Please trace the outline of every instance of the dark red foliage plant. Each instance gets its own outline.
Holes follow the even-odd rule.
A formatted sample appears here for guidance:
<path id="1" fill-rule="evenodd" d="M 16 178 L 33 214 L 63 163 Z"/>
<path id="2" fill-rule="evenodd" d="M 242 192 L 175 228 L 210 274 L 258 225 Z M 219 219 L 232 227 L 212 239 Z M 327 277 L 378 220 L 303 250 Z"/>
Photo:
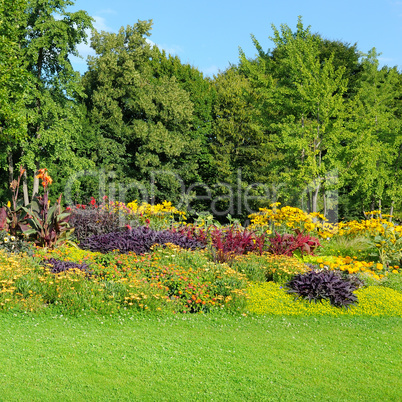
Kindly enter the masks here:
<path id="1" fill-rule="evenodd" d="M 214 260 L 217 262 L 230 262 L 235 256 L 245 254 L 249 252 L 258 252 L 262 255 L 265 241 L 265 235 L 258 235 L 251 231 L 231 225 L 233 226 L 222 228 L 213 227 L 210 232 Z"/>
<path id="2" fill-rule="evenodd" d="M 281 235 L 277 233 L 274 237 L 269 238 L 270 244 L 268 250 L 271 254 L 280 255 L 293 256 L 294 251 L 300 251 L 301 255 L 307 254 L 312 256 L 316 248 L 320 246 L 319 240 L 318 239 L 307 234 L 304 234 L 296 230 L 295 234 L 288 234 L 286 233 Z"/>
<path id="3" fill-rule="evenodd" d="M 202 228 L 191 225 L 185 225 L 187 226 L 173 227 L 171 230 L 172 232 L 176 232 L 186 236 L 187 237 L 191 239 L 197 240 L 200 243 L 206 246 L 208 242 L 208 232 Z"/>

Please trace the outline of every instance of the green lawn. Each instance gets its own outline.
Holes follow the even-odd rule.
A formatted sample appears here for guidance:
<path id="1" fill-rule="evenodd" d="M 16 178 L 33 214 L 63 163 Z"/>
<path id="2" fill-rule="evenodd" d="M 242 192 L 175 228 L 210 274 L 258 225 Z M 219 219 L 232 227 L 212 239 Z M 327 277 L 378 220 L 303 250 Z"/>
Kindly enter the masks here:
<path id="1" fill-rule="evenodd" d="M 309 401 L 314 399 L 322 401 L 402 401 L 402 322 L 401 318 L 346 317 L 340 318 L 316 317 L 238 317 L 226 315 L 186 316 L 148 316 L 105 318 L 93 316 L 75 318 L 2 314 L 0 320 L 0 401 L 49 401 L 179 400 L 270 400 Z"/>

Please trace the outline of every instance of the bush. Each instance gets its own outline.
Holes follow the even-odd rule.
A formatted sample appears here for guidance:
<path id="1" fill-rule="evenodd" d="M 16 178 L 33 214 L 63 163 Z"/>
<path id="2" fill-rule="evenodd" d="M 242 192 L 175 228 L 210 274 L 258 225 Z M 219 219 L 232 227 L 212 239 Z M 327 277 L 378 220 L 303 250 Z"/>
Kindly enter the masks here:
<path id="1" fill-rule="evenodd" d="M 32 256 L 32 251 L 33 247 L 32 244 L 16 236 L 11 235 L 4 231 L 0 231 L 0 250 L 4 250 L 8 253 L 26 253 Z"/>
<path id="2" fill-rule="evenodd" d="M 327 270 L 317 271 L 313 270 L 304 274 L 299 274 L 294 277 L 285 285 L 288 289 L 288 293 L 296 295 L 296 298 L 301 298 L 316 302 L 322 302 L 322 300 L 329 300 L 332 305 L 338 307 L 344 307 L 348 308 L 351 305 L 357 303 L 357 296 L 352 293 L 358 289 L 360 282 L 355 279 L 350 279 L 346 277 L 343 277 L 341 273 L 334 271 L 325 271 Z"/>
<path id="3" fill-rule="evenodd" d="M 144 254 L 150 252 L 153 245 L 158 244 L 162 245 L 170 243 L 185 249 L 190 249 L 192 250 L 206 247 L 195 239 L 190 238 L 185 235 L 167 230 L 157 231 L 144 226 L 122 232 L 116 232 L 92 236 L 84 240 L 79 244 L 80 248 L 89 250 L 95 252 L 107 253 L 117 249 L 122 253 L 133 252 L 137 254 Z"/>
<path id="4" fill-rule="evenodd" d="M 389 288 L 393 289 L 402 293 L 402 274 L 400 273 L 390 273 L 385 277 L 384 277 L 382 282 L 381 285 Z"/>
<path id="5" fill-rule="evenodd" d="M 119 222 L 119 218 L 118 214 L 113 212 L 102 209 L 88 208 L 83 208 L 73 207 L 69 220 L 69 224 L 75 228 L 74 235 L 79 242 L 91 236 L 120 231 Z"/>
<path id="6" fill-rule="evenodd" d="M 231 264 L 231 267 L 237 271 L 245 274 L 250 281 L 257 282 L 273 281 L 279 283 L 284 283 L 290 280 L 294 275 L 307 272 L 309 269 L 305 264 L 294 257 L 289 257 L 282 255 L 273 255 L 265 252 L 261 255 L 254 253 L 236 257 Z"/>
<path id="7" fill-rule="evenodd" d="M 300 251 L 301 255 L 307 254 L 308 255 L 312 255 L 316 248 L 320 246 L 319 240 L 318 239 L 307 234 L 304 234 L 297 231 L 295 235 L 286 233 L 282 235 L 278 234 L 278 233 L 273 237 L 269 239 L 270 245 L 268 249 L 269 252 L 276 255 L 280 255 L 293 256 L 294 251 Z"/>
<path id="8" fill-rule="evenodd" d="M 265 241 L 265 235 L 258 235 L 253 232 L 235 227 L 234 225 L 227 228 L 213 228 L 210 234 L 213 248 L 213 257 L 215 262 L 229 262 L 236 256 L 252 252 L 258 252 L 262 254 Z"/>

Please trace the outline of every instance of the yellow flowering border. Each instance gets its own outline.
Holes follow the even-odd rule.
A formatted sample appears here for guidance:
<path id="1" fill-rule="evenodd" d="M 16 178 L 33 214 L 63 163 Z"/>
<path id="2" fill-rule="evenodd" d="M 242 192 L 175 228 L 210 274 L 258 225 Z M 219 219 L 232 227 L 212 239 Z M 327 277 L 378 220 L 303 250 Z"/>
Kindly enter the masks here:
<path id="1" fill-rule="evenodd" d="M 358 304 L 347 309 L 334 307 L 327 300 L 322 303 L 309 303 L 308 301 L 299 299 L 297 300 L 278 284 L 273 282 L 267 282 L 265 283 L 253 283 L 248 288 L 248 301 L 247 308 L 250 313 L 261 315 L 302 316 L 391 316 L 402 317 L 402 293 L 387 287 L 377 286 L 370 286 L 366 288 L 361 288 L 355 292 L 358 298 Z"/>

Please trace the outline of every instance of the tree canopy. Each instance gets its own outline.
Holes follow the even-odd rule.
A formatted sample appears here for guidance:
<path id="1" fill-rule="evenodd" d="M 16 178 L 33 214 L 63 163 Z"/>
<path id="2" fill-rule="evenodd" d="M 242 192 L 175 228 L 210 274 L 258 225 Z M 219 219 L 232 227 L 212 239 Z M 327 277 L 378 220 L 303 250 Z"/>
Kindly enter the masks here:
<path id="1" fill-rule="evenodd" d="M 14 166 L 24 165 L 29 173 L 24 179 L 25 202 L 39 191 L 36 171 L 45 166 L 57 179 L 52 195 L 69 190 L 69 201 L 84 203 L 97 192 L 124 193 L 125 201 L 144 198 L 148 201 L 168 200 L 199 213 L 205 209 L 246 219 L 249 212 L 276 201 L 326 213 L 337 207 L 340 218 L 354 218 L 369 210 L 386 209 L 402 218 L 402 76 L 396 68 L 379 67 L 379 55 L 374 48 L 363 54 L 356 45 L 328 39 L 304 26 L 300 16 L 294 32 L 287 24 L 272 28 L 273 50 L 264 51 L 257 38 L 251 35 L 257 55 L 251 58 L 240 49 L 239 61 L 211 78 L 150 42 L 152 21 L 139 21 L 114 33 L 93 30 L 91 18 L 84 10 L 70 12 L 71 0 L 0 0 L 0 156 L 1 200 L 6 201 L 10 195 L 8 185 L 14 175 Z M 74 70 L 70 60 L 90 29 L 94 56 L 88 58 L 88 71 L 82 76 Z"/>

